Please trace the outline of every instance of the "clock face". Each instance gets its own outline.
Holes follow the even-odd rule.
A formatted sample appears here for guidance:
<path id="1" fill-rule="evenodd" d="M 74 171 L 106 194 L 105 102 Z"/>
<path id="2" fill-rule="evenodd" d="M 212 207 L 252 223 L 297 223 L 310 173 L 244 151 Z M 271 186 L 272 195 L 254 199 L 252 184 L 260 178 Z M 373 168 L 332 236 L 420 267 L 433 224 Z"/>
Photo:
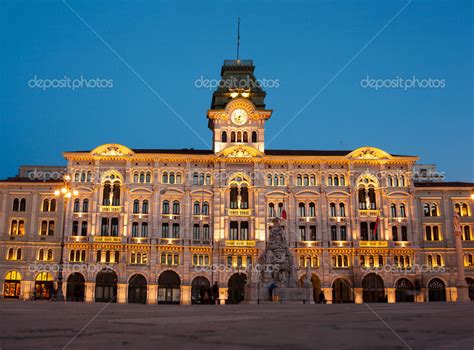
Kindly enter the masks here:
<path id="1" fill-rule="evenodd" d="M 246 123 L 248 119 L 248 117 L 247 113 L 244 109 L 238 108 L 240 109 L 236 109 L 232 112 L 231 117 L 232 122 L 237 125 L 242 125 Z"/>

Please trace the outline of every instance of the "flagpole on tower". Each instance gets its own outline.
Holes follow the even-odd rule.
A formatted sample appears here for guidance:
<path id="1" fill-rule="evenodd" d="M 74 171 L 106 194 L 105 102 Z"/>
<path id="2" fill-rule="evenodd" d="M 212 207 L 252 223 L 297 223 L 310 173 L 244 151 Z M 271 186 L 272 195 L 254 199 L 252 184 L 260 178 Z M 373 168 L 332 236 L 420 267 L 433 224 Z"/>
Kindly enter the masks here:
<path id="1" fill-rule="evenodd" d="M 240 17 L 238 17 L 238 25 L 237 42 L 237 61 L 239 61 L 239 57 L 240 43 Z"/>

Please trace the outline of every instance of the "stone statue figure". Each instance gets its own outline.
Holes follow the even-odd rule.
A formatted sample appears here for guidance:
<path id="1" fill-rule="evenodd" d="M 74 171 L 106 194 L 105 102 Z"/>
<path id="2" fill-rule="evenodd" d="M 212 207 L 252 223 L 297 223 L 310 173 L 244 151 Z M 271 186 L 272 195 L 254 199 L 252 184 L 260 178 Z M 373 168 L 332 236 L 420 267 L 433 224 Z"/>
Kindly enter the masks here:
<path id="1" fill-rule="evenodd" d="M 367 192 L 366 195 L 366 209 L 370 209 L 371 207 L 370 198 Z"/>
<path id="2" fill-rule="evenodd" d="M 455 213 L 453 217 L 453 234 L 456 236 L 460 236 L 462 233 L 462 228 L 460 222 L 460 218 L 458 213 Z"/>
<path id="3" fill-rule="evenodd" d="M 241 209 L 242 197 L 240 193 L 239 193 L 237 197 L 237 205 L 238 209 Z"/>

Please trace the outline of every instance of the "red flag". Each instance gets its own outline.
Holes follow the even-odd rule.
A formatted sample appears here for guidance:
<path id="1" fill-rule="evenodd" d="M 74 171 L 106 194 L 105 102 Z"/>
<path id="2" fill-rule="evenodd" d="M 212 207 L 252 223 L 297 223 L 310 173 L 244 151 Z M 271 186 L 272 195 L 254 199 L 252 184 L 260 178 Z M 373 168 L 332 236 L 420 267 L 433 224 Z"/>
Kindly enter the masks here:
<path id="1" fill-rule="evenodd" d="M 373 238 L 376 238 L 376 235 L 379 224 L 379 217 L 378 215 L 374 226 L 373 234 Z"/>
<path id="2" fill-rule="evenodd" d="M 285 207 L 285 202 L 283 202 L 283 205 L 281 215 L 281 219 L 285 220 L 287 219 L 287 215 Z"/>

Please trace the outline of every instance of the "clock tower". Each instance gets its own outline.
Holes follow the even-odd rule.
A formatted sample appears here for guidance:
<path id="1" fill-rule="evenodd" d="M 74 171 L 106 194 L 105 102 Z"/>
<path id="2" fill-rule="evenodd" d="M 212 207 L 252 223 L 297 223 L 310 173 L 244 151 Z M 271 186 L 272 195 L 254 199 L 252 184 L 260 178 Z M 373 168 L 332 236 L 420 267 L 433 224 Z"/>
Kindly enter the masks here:
<path id="1" fill-rule="evenodd" d="M 251 60 L 225 60 L 221 70 L 221 79 L 218 87 L 213 94 L 211 108 L 208 112 L 209 127 L 213 132 L 213 149 L 216 154 L 231 157 L 247 157 L 262 156 L 264 152 L 264 124 L 270 117 L 273 111 L 265 109 L 264 99 L 266 94 L 253 74 L 255 68 Z"/>

